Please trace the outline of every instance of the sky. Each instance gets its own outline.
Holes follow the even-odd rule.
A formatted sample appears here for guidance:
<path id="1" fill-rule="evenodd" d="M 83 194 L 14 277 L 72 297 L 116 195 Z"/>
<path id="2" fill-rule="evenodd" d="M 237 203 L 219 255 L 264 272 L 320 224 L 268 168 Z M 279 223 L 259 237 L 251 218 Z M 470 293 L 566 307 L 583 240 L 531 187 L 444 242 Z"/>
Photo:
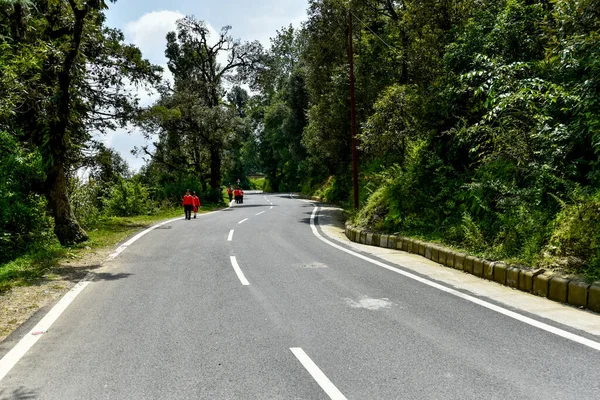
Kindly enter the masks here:
<path id="1" fill-rule="evenodd" d="M 153 63 L 166 67 L 166 59 L 164 55 L 166 33 L 175 30 L 175 21 L 187 15 L 194 15 L 197 19 L 204 20 L 216 33 L 224 26 L 231 26 L 231 35 L 244 41 L 259 40 L 267 49 L 270 44 L 270 38 L 275 36 L 277 30 L 291 24 L 297 28 L 306 18 L 306 10 L 308 6 L 308 0 L 135 0 L 119 0 L 116 4 L 108 3 L 110 8 L 106 13 L 108 26 L 120 29 L 124 32 L 126 42 L 135 44 L 142 52 L 143 56 Z M 142 134 L 134 128 L 117 130 L 98 137 L 102 141 L 119 152 L 133 170 L 137 170 L 144 164 L 144 160 L 131 154 L 133 148 L 145 144 Z M 150 105 L 156 98 L 156 94 L 139 91 L 138 93 L 144 105 Z"/>

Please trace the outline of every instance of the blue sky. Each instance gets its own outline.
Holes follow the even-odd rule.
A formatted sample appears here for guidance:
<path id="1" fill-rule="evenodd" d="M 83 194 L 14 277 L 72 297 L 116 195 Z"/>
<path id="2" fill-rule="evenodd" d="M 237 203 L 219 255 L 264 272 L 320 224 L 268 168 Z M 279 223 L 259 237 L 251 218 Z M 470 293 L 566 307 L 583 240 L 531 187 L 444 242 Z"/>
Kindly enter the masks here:
<path id="1" fill-rule="evenodd" d="M 278 29 L 291 24 L 297 27 L 305 18 L 309 0 L 262 0 L 258 1 L 244 0 L 173 0 L 169 1 L 159 0 L 119 0 L 116 4 L 109 3 L 109 9 L 106 13 L 108 25 L 123 30 L 127 42 L 133 43 L 139 47 L 146 58 L 156 64 L 165 65 L 164 49 L 166 45 L 165 36 L 168 31 L 174 30 L 176 20 L 186 15 L 192 15 L 206 22 L 218 32 L 225 25 L 232 26 L 231 35 L 244 41 L 259 40 L 265 47 L 269 47 L 269 38 L 273 37 Z M 143 160 L 130 154 L 134 146 L 139 146 L 145 143 L 140 132 L 136 131 L 117 130 L 101 137 L 105 144 L 116 149 L 128 162 L 131 167 L 136 170 L 143 165 Z M 139 95 L 145 105 L 151 103 L 155 97 L 151 93 L 139 92 Z"/>

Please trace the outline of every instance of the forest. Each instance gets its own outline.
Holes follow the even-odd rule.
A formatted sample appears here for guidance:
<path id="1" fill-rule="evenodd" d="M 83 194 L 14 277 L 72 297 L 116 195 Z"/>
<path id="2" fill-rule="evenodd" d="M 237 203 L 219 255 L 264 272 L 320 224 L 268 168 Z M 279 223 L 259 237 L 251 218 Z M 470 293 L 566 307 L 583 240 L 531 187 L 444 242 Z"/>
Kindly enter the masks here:
<path id="1" fill-rule="evenodd" d="M 106 25 L 105 11 L 114 0 L 0 0 L 0 268 L 30 253 L 51 247 L 71 248 L 89 242 L 89 233 L 109 218 L 157 215 L 178 207 L 185 188 L 199 192 L 204 205 L 223 206 L 223 187 L 241 177 L 242 186 L 272 192 L 302 192 L 345 207 L 352 224 L 378 232 L 395 233 L 445 244 L 490 259 L 557 270 L 593 281 L 600 278 L 600 0 L 308 0 L 307 19 L 298 27 L 284 26 L 274 34 L 269 47 L 235 39 L 229 26 L 214 36 L 201 16 L 187 16 L 167 35 L 165 53 L 172 79 L 165 79 L 161 67 L 151 64 L 136 47 L 125 42 L 123 33 Z M 133 125 L 144 131 L 151 145 L 134 150 L 149 161 L 138 171 L 131 171 L 123 157 L 98 139 L 107 131 Z M 359 165 L 359 209 L 353 208 L 349 48 L 351 36 L 353 44 Z M 160 99 L 148 107 L 141 106 L 135 87 L 153 87 Z M 258 188 L 253 176 L 265 176 Z"/>

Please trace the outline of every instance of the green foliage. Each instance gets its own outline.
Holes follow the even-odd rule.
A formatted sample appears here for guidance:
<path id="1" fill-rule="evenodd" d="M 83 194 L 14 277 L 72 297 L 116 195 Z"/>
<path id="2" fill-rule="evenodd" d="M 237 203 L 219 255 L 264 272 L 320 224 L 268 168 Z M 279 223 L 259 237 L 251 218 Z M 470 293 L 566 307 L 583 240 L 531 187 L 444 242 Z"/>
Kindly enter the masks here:
<path id="1" fill-rule="evenodd" d="M 52 226 L 51 220 L 46 214 L 46 200 L 36 193 L 37 189 L 36 184 L 40 184 L 44 177 L 40 153 L 22 148 L 17 141 L 15 136 L 0 130 L 0 263 L 8 260 L 33 248 L 41 247 L 55 240 L 51 230 Z"/>
<path id="2" fill-rule="evenodd" d="M 563 258 L 568 266 L 579 272 L 583 269 L 590 278 L 600 279 L 600 190 L 593 193 L 586 193 L 578 188 L 571 196 L 569 203 L 562 203 L 562 210 L 556 215 L 555 226 L 548 247 L 550 254 Z"/>
<path id="3" fill-rule="evenodd" d="M 148 189 L 141 183 L 137 180 L 129 180 L 120 179 L 113 187 L 109 197 L 105 200 L 105 204 L 108 215 L 123 217 L 147 214 L 151 209 L 149 203 L 149 196 Z"/>

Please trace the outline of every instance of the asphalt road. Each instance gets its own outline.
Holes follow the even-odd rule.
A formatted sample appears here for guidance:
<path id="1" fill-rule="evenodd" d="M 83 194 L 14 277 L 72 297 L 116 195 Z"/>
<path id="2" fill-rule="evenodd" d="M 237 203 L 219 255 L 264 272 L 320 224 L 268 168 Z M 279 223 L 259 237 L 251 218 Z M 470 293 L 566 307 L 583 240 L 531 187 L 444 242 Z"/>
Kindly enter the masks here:
<path id="1" fill-rule="evenodd" d="M 314 205 L 285 195 L 248 194 L 243 204 L 189 221 L 179 219 L 147 233 L 107 265 L 0 383 L 0 398 L 49 399 L 391 399 L 600 399 L 600 352 L 369 263 L 326 244 L 310 230 Z"/>

